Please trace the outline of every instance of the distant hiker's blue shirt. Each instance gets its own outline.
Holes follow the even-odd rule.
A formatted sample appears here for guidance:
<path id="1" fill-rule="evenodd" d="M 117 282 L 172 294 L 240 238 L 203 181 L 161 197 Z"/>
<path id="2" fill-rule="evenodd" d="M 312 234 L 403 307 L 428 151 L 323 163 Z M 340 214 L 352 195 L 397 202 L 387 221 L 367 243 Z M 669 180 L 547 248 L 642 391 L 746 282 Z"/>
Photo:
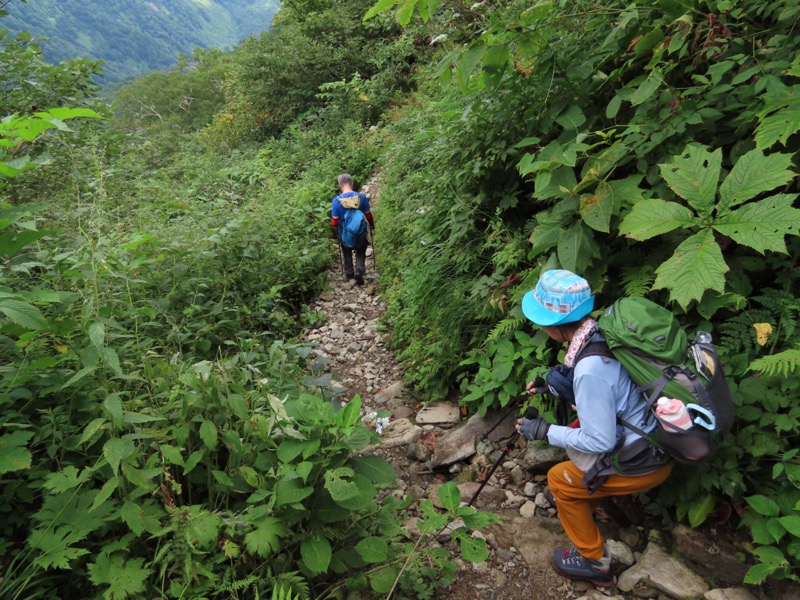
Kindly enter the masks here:
<path id="1" fill-rule="evenodd" d="M 618 361 L 598 356 L 587 356 L 575 365 L 573 389 L 580 426 L 576 428 L 554 425 L 549 428 L 547 437 L 550 444 L 558 447 L 569 448 L 588 453 L 605 453 L 613 450 L 620 439 L 625 438 L 625 446 L 641 437 L 616 421 L 618 416 L 650 433 L 655 427 L 655 421 L 648 416 L 646 425 L 641 425 L 646 405 L 637 386 Z M 603 338 L 597 334 L 592 340 Z"/>
<path id="2" fill-rule="evenodd" d="M 343 208 L 340 202 L 340 198 L 346 198 L 358 195 L 360 199 L 358 209 L 366 214 L 370 212 L 371 208 L 367 196 L 363 194 L 352 191 L 350 192 L 346 192 L 335 197 L 332 202 L 331 215 L 332 219 L 337 219 L 339 228 L 341 229 L 343 221 L 342 217 L 343 217 L 347 209 Z"/>

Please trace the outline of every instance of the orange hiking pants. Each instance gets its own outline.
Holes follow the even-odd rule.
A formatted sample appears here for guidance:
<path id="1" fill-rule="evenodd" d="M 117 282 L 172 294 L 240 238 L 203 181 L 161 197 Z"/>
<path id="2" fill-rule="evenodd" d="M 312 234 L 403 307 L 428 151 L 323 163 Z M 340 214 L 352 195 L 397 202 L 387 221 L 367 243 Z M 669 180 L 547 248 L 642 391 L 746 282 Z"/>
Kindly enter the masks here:
<path id="1" fill-rule="evenodd" d="M 655 472 L 643 476 L 629 477 L 618 475 L 610 475 L 604 483 L 590 496 L 586 487 L 582 482 L 584 473 L 569 460 L 556 465 L 549 470 L 547 475 L 549 488 L 556 501 L 559 518 L 566 533 L 583 557 L 592 560 L 600 560 L 604 554 L 603 540 L 593 518 L 596 500 L 604 497 L 629 494 L 648 490 L 662 483 L 672 471 L 673 463 L 668 463 Z"/>

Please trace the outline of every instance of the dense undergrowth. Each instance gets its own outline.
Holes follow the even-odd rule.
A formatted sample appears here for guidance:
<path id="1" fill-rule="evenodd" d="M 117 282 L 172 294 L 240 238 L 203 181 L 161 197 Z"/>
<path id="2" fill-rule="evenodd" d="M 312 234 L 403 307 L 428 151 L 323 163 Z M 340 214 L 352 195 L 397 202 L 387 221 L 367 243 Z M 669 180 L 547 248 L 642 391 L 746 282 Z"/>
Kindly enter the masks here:
<path id="1" fill-rule="evenodd" d="M 756 0 L 679 3 L 510 2 L 502 7 L 405 2 L 391 15 L 392 2 L 285 2 L 275 29 L 227 54 L 200 50 L 177 70 L 145 77 L 121 89 L 110 109 L 94 101 L 90 77 L 99 65 L 83 61 L 49 67 L 29 39 L 3 37 L 0 53 L 8 93 L 1 104 L 0 157 L 4 206 L 0 219 L 0 353 L 1 597 L 71 597 L 355 597 L 367 590 L 423 599 L 454 576 L 444 550 L 416 551 L 398 525 L 405 505 L 379 491 L 395 481 L 387 463 L 356 455 L 375 438 L 359 421 L 358 400 L 336 413 L 323 366 L 292 340 L 304 323 L 304 303 L 320 290 L 335 253 L 326 222 L 337 174 L 348 170 L 362 183 L 378 172 L 381 195 L 377 218 L 382 284 L 393 343 L 414 389 L 433 400 L 457 390 L 474 412 L 511 404 L 531 377 L 553 364 L 559 351 L 524 323 L 518 303 L 544 268 L 560 266 L 582 272 L 598 292 L 598 307 L 624 295 L 646 295 L 675 309 L 688 329 L 711 330 L 720 348 L 738 407 L 736 429 L 704 470 L 679 469 L 651 507 L 656 514 L 700 525 L 724 501 L 752 534 L 753 544 L 740 549 L 754 564 L 747 581 L 795 577 L 800 558 L 800 433 L 797 268 L 798 64 L 797 4 Z M 421 530 L 428 536 L 460 511 L 468 529 L 487 525 L 489 518 L 460 508 L 453 488 L 444 488 L 445 517 L 424 503 Z M 484 544 L 459 528 L 454 536 L 466 558 L 481 560 Z"/>

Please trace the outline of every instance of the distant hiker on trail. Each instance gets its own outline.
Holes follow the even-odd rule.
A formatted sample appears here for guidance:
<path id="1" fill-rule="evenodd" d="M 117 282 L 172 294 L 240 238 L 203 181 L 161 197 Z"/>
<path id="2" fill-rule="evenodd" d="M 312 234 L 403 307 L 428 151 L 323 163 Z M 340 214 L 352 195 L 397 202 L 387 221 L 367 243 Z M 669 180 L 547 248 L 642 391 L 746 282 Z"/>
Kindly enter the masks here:
<path id="1" fill-rule="evenodd" d="M 516 427 L 527 440 L 545 440 L 554 446 L 565 448 L 570 459 L 551 468 L 548 473 L 548 484 L 565 532 L 575 545 L 575 549 L 557 548 L 552 558 L 553 568 L 568 578 L 589 581 L 598 586 L 612 585 L 611 555 L 593 519 L 596 499 L 648 490 L 662 483 L 672 471 L 672 463 L 637 434 L 623 427 L 617 418 L 633 423 L 642 423 L 643 432 L 649 433 L 657 427 L 652 415 L 645 415 L 646 403 L 637 386 L 619 362 L 607 354 L 592 354 L 593 349 L 606 344 L 589 344 L 605 341 L 589 314 L 594 309 L 594 298 L 586 279 L 565 270 L 550 270 L 542 274 L 535 287 L 522 298 L 522 310 L 525 316 L 555 341 L 569 344 L 563 365 L 550 372 L 569 374 L 574 380 L 559 390 L 549 384 L 558 382 L 558 377 L 547 376 L 547 384 L 556 395 L 569 397 L 579 419 L 570 426 L 550 425 L 540 415 L 533 419 L 521 418 Z M 608 457 L 614 450 L 632 461 L 635 476 L 618 474 L 614 469 L 608 469 Z M 532 394 L 535 386 L 532 381 L 526 388 Z"/>
<path id="2" fill-rule="evenodd" d="M 338 184 L 342 193 L 332 200 L 331 217 L 331 225 L 334 235 L 338 241 L 341 249 L 344 274 L 347 279 L 354 279 L 358 285 L 363 285 L 368 240 L 367 235 L 367 223 L 374 228 L 373 216 L 370 211 L 369 198 L 364 194 L 358 193 L 353 190 L 353 177 L 348 174 L 340 174 L 338 178 Z M 355 253 L 355 269 L 353 262 L 353 253 Z"/>

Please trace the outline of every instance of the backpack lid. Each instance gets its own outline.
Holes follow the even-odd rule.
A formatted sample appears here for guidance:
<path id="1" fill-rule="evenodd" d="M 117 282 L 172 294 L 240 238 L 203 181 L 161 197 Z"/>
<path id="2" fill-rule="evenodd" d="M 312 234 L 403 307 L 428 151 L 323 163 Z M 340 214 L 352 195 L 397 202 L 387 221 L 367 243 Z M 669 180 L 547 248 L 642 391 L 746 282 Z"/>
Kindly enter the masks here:
<path id="1" fill-rule="evenodd" d="M 608 308 L 598 321 L 598 327 L 604 336 L 609 347 L 613 350 L 625 348 L 634 350 L 656 358 L 667 363 L 680 365 L 685 362 L 688 350 L 688 337 L 671 311 L 645 298 L 639 297 L 626 297 L 618 300 Z"/>

